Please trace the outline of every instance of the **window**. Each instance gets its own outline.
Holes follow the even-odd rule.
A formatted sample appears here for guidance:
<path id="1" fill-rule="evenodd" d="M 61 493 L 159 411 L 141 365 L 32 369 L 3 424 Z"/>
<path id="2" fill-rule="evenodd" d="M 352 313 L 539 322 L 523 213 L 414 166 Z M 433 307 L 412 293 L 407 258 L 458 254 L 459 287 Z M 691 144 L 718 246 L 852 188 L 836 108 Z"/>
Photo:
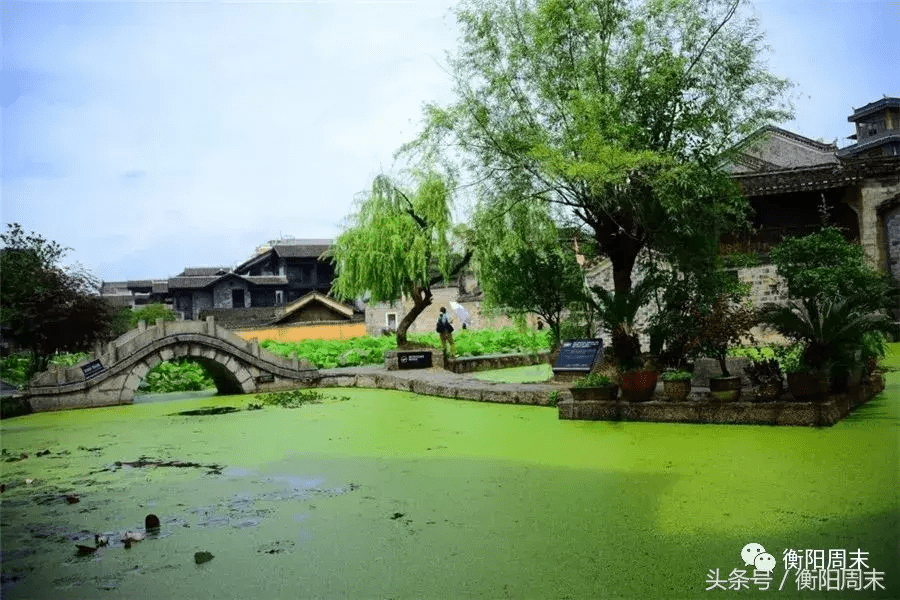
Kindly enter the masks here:
<path id="1" fill-rule="evenodd" d="M 396 331 L 397 325 L 397 313 L 386 313 L 386 325 L 388 330 L 392 331 Z"/>
<path id="2" fill-rule="evenodd" d="M 275 304 L 276 306 L 284 304 L 283 303 L 283 291 L 281 290 L 276 290 L 275 293 Z"/>

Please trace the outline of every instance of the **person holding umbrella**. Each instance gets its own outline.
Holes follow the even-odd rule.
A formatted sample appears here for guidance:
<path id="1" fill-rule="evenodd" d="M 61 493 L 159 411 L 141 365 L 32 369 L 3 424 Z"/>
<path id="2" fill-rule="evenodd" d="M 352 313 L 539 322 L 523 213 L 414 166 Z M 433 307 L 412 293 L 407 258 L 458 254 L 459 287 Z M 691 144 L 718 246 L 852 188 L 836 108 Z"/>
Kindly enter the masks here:
<path id="1" fill-rule="evenodd" d="M 440 307 L 440 312 L 437 323 L 436 330 L 440 335 L 443 351 L 446 358 L 447 354 L 447 346 L 449 342 L 451 352 L 450 356 L 454 356 L 456 351 L 452 333 L 454 329 L 451 323 L 445 307 Z"/>

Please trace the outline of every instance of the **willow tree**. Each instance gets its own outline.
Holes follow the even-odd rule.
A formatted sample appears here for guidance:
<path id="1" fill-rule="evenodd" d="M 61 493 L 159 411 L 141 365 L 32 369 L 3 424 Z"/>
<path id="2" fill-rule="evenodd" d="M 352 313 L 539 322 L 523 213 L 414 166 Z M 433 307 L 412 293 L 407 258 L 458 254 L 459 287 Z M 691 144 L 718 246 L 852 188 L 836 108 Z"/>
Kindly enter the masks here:
<path id="1" fill-rule="evenodd" d="M 396 334 L 398 346 L 406 346 L 408 329 L 416 319 L 432 302 L 431 286 L 454 277 L 468 262 L 472 252 L 460 255 L 453 250 L 451 207 L 451 188 L 443 177 L 433 172 L 414 174 L 414 190 L 404 190 L 383 174 L 374 179 L 371 191 L 357 202 L 357 212 L 348 217 L 344 232 L 339 235 L 329 252 L 337 270 L 332 292 L 340 298 L 355 298 L 363 296 L 374 302 L 388 302 L 406 298 L 412 301 L 412 307 L 400 321 Z"/>
<path id="2" fill-rule="evenodd" d="M 721 167 L 739 140 L 766 123 L 781 121 L 790 114 L 782 99 L 789 84 L 769 74 L 760 59 L 764 47 L 756 21 L 744 14 L 742 0 L 470 0 L 456 10 L 462 36 L 458 52 L 448 60 L 455 83 L 455 101 L 447 106 L 427 105 L 425 130 L 406 150 L 461 158 L 482 196 L 502 205 L 533 199 L 566 207 L 592 232 L 598 249 L 611 260 L 616 295 L 630 292 L 635 261 L 644 247 L 686 259 L 714 252 L 718 234 L 746 221 L 747 204 Z"/>

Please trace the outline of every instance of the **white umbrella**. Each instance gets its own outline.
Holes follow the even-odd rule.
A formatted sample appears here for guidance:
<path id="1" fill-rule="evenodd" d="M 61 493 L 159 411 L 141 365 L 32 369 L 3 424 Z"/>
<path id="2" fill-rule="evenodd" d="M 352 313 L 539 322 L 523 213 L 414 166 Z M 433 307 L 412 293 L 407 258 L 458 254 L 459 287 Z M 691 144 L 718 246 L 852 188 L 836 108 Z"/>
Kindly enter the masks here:
<path id="1" fill-rule="evenodd" d="M 457 315 L 461 323 L 466 325 L 468 327 L 470 324 L 470 316 L 467 310 L 463 306 L 458 303 L 454 301 L 450 301 L 450 305 Z"/>

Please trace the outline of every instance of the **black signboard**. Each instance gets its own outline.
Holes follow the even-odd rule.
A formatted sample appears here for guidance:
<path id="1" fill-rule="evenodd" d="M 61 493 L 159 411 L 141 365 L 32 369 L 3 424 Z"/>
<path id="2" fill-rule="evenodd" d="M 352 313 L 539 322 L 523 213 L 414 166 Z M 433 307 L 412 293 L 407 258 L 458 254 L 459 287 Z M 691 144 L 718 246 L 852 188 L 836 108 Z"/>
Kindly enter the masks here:
<path id="1" fill-rule="evenodd" d="M 603 357 L 603 341 L 599 339 L 589 339 L 567 340 L 561 344 L 559 356 L 553 369 L 554 372 L 590 372 L 593 365 Z"/>
<path id="2" fill-rule="evenodd" d="M 274 382 L 274 374 L 263 374 L 256 377 L 257 383 L 270 383 Z"/>
<path id="3" fill-rule="evenodd" d="M 80 367 L 81 368 L 86 379 L 104 371 L 105 369 L 101 363 L 99 359 L 90 362 Z"/>
<path id="4" fill-rule="evenodd" d="M 407 352 L 398 352 L 398 363 L 399 369 L 419 369 L 432 367 L 432 356 L 431 352 L 423 352 L 409 351 Z"/>

